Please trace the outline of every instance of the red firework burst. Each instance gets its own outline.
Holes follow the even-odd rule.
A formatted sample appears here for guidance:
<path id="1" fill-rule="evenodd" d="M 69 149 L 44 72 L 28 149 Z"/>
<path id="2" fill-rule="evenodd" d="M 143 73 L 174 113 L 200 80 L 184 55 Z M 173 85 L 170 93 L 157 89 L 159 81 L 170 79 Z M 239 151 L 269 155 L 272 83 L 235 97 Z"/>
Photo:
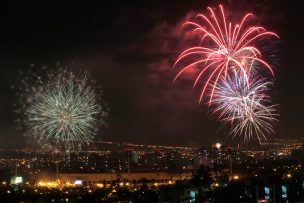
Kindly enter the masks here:
<path id="1" fill-rule="evenodd" d="M 183 25 L 191 25 L 193 28 L 193 32 L 199 32 L 201 35 L 201 42 L 199 46 L 192 47 L 185 50 L 180 54 L 175 63 L 174 67 L 185 59 L 190 57 L 191 63 L 181 67 L 174 79 L 174 81 L 183 73 L 192 68 L 198 68 L 199 72 L 195 77 L 193 88 L 203 77 L 205 78 L 203 87 L 200 95 L 199 102 L 200 102 L 205 94 L 206 90 L 210 91 L 209 106 L 212 100 L 214 90 L 216 87 L 219 79 L 221 75 L 225 76 L 231 72 L 231 70 L 237 70 L 246 80 L 249 86 L 249 79 L 248 75 L 250 71 L 258 67 L 267 69 L 273 76 L 274 74 L 273 67 L 264 60 L 256 41 L 268 37 L 274 37 L 279 38 L 278 35 L 273 32 L 267 31 L 264 27 L 248 25 L 248 19 L 254 15 L 250 13 L 245 15 L 239 24 L 233 24 L 227 21 L 224 11 L 223 6 L 219 5 L 220 12 L 217 16 L 212 8 L 208 7 L 210 13 L 210 17 L 200 13 L 196 16 L 197 22 L 188 21 Z"/>

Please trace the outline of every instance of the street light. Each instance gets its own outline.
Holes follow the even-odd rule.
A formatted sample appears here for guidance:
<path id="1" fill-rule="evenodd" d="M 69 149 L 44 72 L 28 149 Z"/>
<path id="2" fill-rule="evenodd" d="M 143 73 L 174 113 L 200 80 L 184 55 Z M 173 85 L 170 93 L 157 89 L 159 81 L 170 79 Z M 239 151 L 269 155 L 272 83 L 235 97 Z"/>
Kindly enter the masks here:
<path id="1" fill-rule="evenodd" d="M 215 146 L 217 149 L 220 149 L 222 145 L 220 144 L 222 143 L 216 143 Z"/>

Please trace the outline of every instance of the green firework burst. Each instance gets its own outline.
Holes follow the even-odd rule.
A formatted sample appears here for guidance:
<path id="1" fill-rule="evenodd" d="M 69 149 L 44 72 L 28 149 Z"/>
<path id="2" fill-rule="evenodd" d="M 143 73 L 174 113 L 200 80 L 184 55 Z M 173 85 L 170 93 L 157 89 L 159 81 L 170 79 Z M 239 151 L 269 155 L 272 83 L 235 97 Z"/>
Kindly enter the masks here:
<path id="1" fill-rule="evenodd" d="M 43 143 L 54 145 L 64 145 L 67 150 L 73 150 L 77 144 L 89 144 L 93 139 L 97 129 L 101 124 L 105 122 L 106 109 L 103 106 L 101 100 L 101 92 L 97 92 L 96 88 L 91 84 L 86 73 L 82 73 L 77 75 L 64 69 L 60 69 L 56 72 L 50 73 L 45 81 L 42 81 L 40 77 L 38 82 L 36 82 L 27 95 L 27 103 L 24 109 L 25 117 L 25 124 L 38 139 Z"/>

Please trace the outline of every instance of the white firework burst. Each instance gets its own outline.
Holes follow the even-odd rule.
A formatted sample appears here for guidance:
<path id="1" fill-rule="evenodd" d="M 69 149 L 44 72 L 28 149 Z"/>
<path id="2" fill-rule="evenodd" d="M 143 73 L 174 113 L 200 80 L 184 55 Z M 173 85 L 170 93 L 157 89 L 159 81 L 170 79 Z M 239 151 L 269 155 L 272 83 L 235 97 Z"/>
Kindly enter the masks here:
<path id="1" fill-rule="evenodd" d="M 271 105 L 270 97 L 266 94 L 269 90 L 269 88 L 272 84 L 272 82 L 268 82 L 264 79 L 259 79 L 254 77 L 254 73 L 250 73 L 249 86 L 244 76 L 239 73 L 235 72 L 231 75 L 227 75 L 227 77 L 222 77 L 219 84 L 215 89 L 214 94 L 214 99 L 212 103 L 213 107 L 213 113 L 217 115 L 220 120 L 231 126 L 231 134 L 234 136 L 242 136 L 245 142 L 249 141 L 251 138 L 256 137 L 261 144 L 261 140 L 266 140 L 266 135 L 274 132 L 273 125 L 279 115 L 277 109 L 278 105 Z"/>

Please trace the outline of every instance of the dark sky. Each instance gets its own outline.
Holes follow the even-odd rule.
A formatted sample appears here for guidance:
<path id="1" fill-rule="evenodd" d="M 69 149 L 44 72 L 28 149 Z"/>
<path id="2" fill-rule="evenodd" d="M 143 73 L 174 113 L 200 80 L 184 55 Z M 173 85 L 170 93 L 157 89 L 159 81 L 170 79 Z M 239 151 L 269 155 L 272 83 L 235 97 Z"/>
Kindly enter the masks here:
<path id="1" fill-rule="evenodd" d="M 51 70 L 57 62 L 67 65 L 73 69 L 72 62 L 89 70 L 97 81 L 103 86 L 105 97 L 111 109 L 108 126 L 101 138 L 105 140 L 129 142 L 133 143 L 198 146 L 220 141 L 226 141 L 227 131 L 219 131 L 219 124 L 208 115 L 208 109 L 203 105 L 198 104 L 198 90 L 192 90 L 190 81 L 182 80 L 172 84 L 174 73 L 172 66 L 179 52 L 192 43 L 181 30 L 181 23 L 199 12 L 206 12 L 206 6 L 217 6 L 221 1 L 180 0 L 176 1 L 164 0 L 155 0 L 151 1 L 95 1 L 101 3 L 85 2 L 62 3 L 65 1 L 45 1 L 35 2 L 23 1 L 0 4 L 0 24 L 1 28 L 0 48 L 1 52 L 0 69 L 0 88 L 1 92 L 0 109 L 0 131 L 1 135 L 7 143 L 17 142 L 22 143 L 27 142 L 22 136 L 22 132 L 17 131 L 14 123 L 15 117 L 12 105 L 15 101 L 14 91 L 10 90 L 10 85 L 18 85 L 20 76 L 18 74 L 20 70 L 26 70 L 33 68 L 28 65 L 34 63 L 36 68 L 46 64 Z M 248 11 L 253 12 L 257 17 L 257 22 L 267 28 L 276 32 L 281 36 L 280 48 L 280 62 L 276 72 L 274 96 L 281 107 L 280 123 L 276 127 L 277 133 L 273 136 L 301 138 L 304 131 L 304 94 L 303 75 L 304 71 L 303 62 L 303 16 L 300 1 L 280 1 L 276 0 L 260 1 L 231 1 L 223 1 L 227 14 L 233 17 L 241 17 Z"/>

